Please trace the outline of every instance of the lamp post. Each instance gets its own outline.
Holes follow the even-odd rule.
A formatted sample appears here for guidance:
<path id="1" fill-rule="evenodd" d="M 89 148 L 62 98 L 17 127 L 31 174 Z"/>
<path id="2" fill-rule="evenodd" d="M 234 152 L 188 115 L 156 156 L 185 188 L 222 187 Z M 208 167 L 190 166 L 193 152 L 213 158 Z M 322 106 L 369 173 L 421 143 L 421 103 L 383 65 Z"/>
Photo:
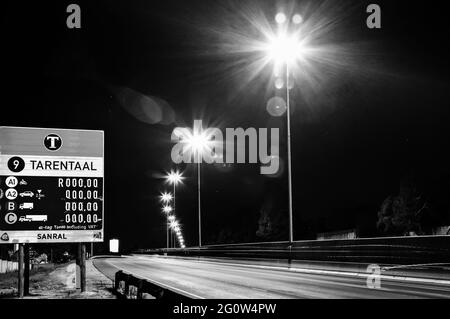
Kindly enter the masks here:
<path id="1" fill-rule="evenodd" d="M 200 248 L 202 244 L 201 235 L 201 171 L 200 158 L 200 154 L 198 151 L 197 175 L 198 187 L 198 232 L 199 230 L 198 238 L 199 246 Z"/>
<path id="2" fill-rule="evenodd" d="M 290 105 L 289 82 L 289 65 L 290 64 L 286 63 L 286 103 L 287 125 L 287 135 L 288 169 L 288 181 L 289 203 L 289 242 L 292 243 L 293 241 L 293 215 L 292 192 L 292 181 L 291 146 L 291 141 L 290 118 Z"/>
<path id="3" fill-rule="evenodd" d="M 291 138 L 290 100 L 290 85 L 289 80 L 290 70 L 290 66 L 302 57 L 302 43 L 298 37 L 298 33 L 288 34 L 288 27 L 280 28 L 275 36 L 269 38 L 264 48 L 269 59 L 275 62 L 276 67 L 281 65 L 285 66 L 286 105 L 287 147 L 288 169 L 288 174 L 289 228 L 289 242 L 293 243 L 293 218 L 292 183 Z M 288 21 L 283 13 L 278 13 L 275 18 L 276 21 L 280 26 Z M 293 22 L 296 24 L 302 23 L 302 19 L 300 15 L 296 14 L 293 18 Z"/>
<path id="4" fill-rule="evenodd" d="M 198 246 L 201 247 L 202 246 L 201 215 L 201 164 L 204 152 L 208 150 L 210 142 L 210 138 L 204 130 L 203 132 L 201 125 L 201 121 L 196 120 L 194 123 L 194 127 L 193 134 L 186 137 L 183 142 L 187 145 L 194 157 L 197 162 L 197 174 L 198 212 Z"/>

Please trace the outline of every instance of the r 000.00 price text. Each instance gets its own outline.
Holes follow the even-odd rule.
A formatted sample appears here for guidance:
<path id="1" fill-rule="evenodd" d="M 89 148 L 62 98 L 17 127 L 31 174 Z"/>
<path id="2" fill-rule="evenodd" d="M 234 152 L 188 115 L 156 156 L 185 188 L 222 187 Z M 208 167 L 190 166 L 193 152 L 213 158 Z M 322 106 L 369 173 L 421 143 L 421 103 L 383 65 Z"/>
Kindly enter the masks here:
<path id="1" fill-rule="evenodd" d="M 59 178 L 58 181 L 58 187 L 62 188 L 64 187 L 68 188 L 72 187 L 77 188 L 75 187 L 86 188 L 92 188 L 90 187 L 98 188 L 98 180 L 96 179 L 86 179 L 86 180 L 82 178 Z"/>

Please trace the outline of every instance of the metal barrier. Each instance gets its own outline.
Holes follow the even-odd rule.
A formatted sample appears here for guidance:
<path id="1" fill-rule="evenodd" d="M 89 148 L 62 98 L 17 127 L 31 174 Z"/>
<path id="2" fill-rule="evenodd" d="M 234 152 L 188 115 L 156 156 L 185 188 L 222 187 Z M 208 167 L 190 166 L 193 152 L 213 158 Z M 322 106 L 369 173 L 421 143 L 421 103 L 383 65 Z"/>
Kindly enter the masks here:
<path id="1" fill-rule="evenodd" d="M 253 243 L 220 245 L 213 245 L 180 249 L 155 249 L 139 250 L 134 253 L 144 253 L 165 254 L 177 256 L 200 256 L 242 258 L 256 258 L 323 261 L 399 264 L 442 263 L 450 263 L 450 236 L 419 236 L 415 237 L 401 237 L 331 240 L 296 241 L 292 243 L 286 242 Z"/>
<path id="2" fill-rule="evenodd" d="M 164 300 L 172 300 L 189 299 L 186 297 L 180 295 L 162 287 L 155 284 L 145 279 L 137 277 L 131 274 L 121 271 L 115 272 L 115 278 L 114 287 L 116 294 L 119 298 L 130 299 L 149 299 L 146 294 L 150 295 L 154 298 Z"/>

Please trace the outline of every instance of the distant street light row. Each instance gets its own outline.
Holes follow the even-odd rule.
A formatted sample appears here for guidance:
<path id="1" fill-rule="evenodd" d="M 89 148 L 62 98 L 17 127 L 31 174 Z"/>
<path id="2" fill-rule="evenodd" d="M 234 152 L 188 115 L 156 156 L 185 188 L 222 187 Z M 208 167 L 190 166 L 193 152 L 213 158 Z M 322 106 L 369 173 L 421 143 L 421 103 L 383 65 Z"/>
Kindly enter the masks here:
<path id="1" fill-rule="evenodd" d="M 195 156 L 197 164 L 197 175 L 198 197 L 198 246 L 201 247 L 202 243 L 201 234 L 202 236 L 201 225 L 201 167 L 200 165 L 204 154 L 209 148 L 210 140 L 202 130 L 194 130 L 193 134 L 191 134 L 183 139 L 183 143 L 186 145 L 188 150 Z M 184 240 L 181 233 L 181 229 L 179 224 L 175 218 L 175 202 L 176 186 L 182 181 L 183 177 L 179 171 L 172 171 L 165 176 L 167 182 L 173 185 L 173 195 L 170 193 L 163 193 L 161 196 L 161 200 L 165 205 L 163 211 L 168 218 L 167 221 L 168 226 L 167 231 L 167 246 L 169 249 L 169 228 L 175 232 L 179 241 L 181 248 L 185 248 Z M 173 207 L 168 204 L 173 200 Z"/>
<path id="2" fill-rule="evenodd" d="M 165 213 L 167 222 L 166 230 L 167 234 L 167 249 L 170 245 L 169 233 L 176 235 L 180 247 L 185 249 L 185 244 L 184 239 L 181 232 L 181 228 L 179 223 L 176 219 L 175 215 L 176 201 L 176 187 L 182 180 L 182 176 L 180 172 L 176 171 L 172 171 L 166 175 L 166 179 L 169 183 L 173 185 L 173 194 L 169 192 L 165 192 L 161 194 L 160 199 L 163 204 L 162 211 Z M 175 244 L 173 241 L 173 245 L 175 248 Z M 172 206 L 170 205 L 172 202 Z"/>

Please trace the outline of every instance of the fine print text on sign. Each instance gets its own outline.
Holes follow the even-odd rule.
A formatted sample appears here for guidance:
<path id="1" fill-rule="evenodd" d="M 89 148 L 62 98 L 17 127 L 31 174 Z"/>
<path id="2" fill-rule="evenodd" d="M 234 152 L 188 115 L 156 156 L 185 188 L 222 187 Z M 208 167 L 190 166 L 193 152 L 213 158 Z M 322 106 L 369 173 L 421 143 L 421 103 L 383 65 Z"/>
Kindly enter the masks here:
<path id="1" fill-rule="evenodd" d="M 96 242 L 103 241 L 103 227 L 104 223 L 103 208 L 103 131 L 97 131 L 29 128 L 0 127 L 0 243 L 38 243 L 61 242 Z"/>

